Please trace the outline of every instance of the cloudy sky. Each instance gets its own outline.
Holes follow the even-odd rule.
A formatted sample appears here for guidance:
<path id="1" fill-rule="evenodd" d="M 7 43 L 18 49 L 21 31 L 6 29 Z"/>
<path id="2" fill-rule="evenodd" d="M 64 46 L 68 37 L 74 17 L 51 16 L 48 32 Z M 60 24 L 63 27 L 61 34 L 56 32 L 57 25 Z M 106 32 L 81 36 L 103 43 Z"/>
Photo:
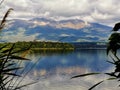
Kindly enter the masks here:
<path id="1" fill-rule="evenodd" d="M 120 20 L 120 8 L 119 1 L 117 0 L 13 0 L 4 0 L 4 1 L 1 6 L 1 12 L 5 12 L 8 8 L 13 8 L 14 10 L 14 11 L 11 15 L 12 18 L 18 18 L 27 19 L 35 17 L 39 17 L 52 18 L 58 20 L 62 19 L 66 19 L 75 18 L 84 20 L 92 22 L 97 22 L 109 25 L 112 25 Z"/>

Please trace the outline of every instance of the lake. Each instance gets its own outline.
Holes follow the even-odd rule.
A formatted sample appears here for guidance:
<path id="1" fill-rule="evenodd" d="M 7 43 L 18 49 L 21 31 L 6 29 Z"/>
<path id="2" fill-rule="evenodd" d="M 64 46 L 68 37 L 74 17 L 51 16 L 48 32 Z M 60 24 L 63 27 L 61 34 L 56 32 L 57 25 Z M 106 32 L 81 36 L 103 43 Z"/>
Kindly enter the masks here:
<path id="1" fill-rule="evenodd" d="M 25 90 L 65 90 L 86 90 L 96 83 L 108 77 L 107 76 L 107 75 L 102 74 L 78 78 L 72 79 L 70 79 L 71 77 L 76 75 L 83 74 L 91 72 L 102 72 L 100 73 L 110 72 L 114 70 L 114 69 L 113 65 L 107 62 L 108 58 L 106 54 L 106 50 L 104 49 L 80 49 L 82 50 L 78 50 L 69 52 L 53 52 L 37 51 L 39 52 L 29 54 L 28 56 L 32 61 L 24 63 L 23 64 L 26 68 L 26 72 L 30 70 L 30 71 L 26 77 L 23 82 L 38 81 L 37 83 L 30 86 L 27 86 Z M 92 90 L 116 90 L 119 88 L 113 87 L 117 84 L 118 84 L 117 82 L 113 80 L 114 81 L 107 81 Z"/>

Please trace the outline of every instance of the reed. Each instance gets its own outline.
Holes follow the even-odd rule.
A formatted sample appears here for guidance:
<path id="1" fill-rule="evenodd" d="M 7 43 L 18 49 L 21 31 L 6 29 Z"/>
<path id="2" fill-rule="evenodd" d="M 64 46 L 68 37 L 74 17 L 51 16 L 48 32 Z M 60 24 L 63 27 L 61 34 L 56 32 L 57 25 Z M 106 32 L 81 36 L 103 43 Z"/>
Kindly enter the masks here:
<path id="1" fill-rule="evenodd" d="M 21 83 L 25 77 L 30 71 L 33 67 L 23 76 L 22 76 L 23 74 L 23 70 L 24 72 L 26 68 L 22 67 L 21 68 L 21 63 L 25 61 L 30 61 L 30 59 L 25 58 L 25 56 L 29 51 L 32 45 L 31 43 L 28 47 L 28 48 L 21 49 L 17 50 L 15 47 L 15 43 L 14 43 L 11 45 L 7 44 L 7 43 L 3 45 L 0 45 L 0 90 L 21 90 L 21 88 L 25 87 L 32 84 L 37 83 L 35 82 L 31 82 L 27 84 L 23 84 L 25 85 L 21 84 Z M 3 18 L 0 23 L 0 30 L 2 30 L 5 26 L 7 20 L 6 20 L 10 13 L 13 9 L 11 7 L 5 14 Z M 1 5 L 4 0 L 3 0 L 0 2 L 0 6 Z M 17 73 L 19 72 L 20 69 L 21 71 L 21 73 Z M 21 55 L 17 53 L 22 53 L 22 55 Z M 10 48 L 7 48 L 5 47 L 8 47 L 8 45 L 9 47 Z M 4 48 L 5 48 L 6 48 L 5 50 Z M 16 79 L 17 77 L 17 81 Z M 19 79 L 20 77 L 20 81 Z M 19 84 L 16 84 L 17 83 Z"/>

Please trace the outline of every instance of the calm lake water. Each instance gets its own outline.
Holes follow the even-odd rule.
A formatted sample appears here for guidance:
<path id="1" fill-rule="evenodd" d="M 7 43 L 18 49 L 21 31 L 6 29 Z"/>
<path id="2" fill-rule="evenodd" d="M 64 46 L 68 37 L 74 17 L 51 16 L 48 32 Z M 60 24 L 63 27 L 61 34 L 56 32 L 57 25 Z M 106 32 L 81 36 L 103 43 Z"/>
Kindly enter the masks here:
<path id="1" fill-rule="evenodd" d="M 107 75 L 102 75 L 88 76 L 83 78 L 69 79 L 73 76 L 90 72 L 110 72 L 113 70 L 114 70 L 112 65 L 109 63 L 105 61 L 109 59 L 108 58 L 106 54 L 106 50 L 100 50 L 102 49 L 94 50 L 90 50 L 84 49 L 86 50 L 81 50 L 70 52 L 42 52 L 40 51 L 36 53 L 33 53 L 28 56 L 28 57 L 33 61 L 24 63 L 25 68 L 26 66 L 26 71 L 32 68 L 33 68 L 26 77 L 25 82 L 32 81 L 37 81 L 39 82 L 35 84 L 27 87 L 28 90 L 69 90 L 86 90 L 91 86 L 107 77 L 105 76 Z M 113 86 L 115 83 L 115 81 L 113 85 L 113 82 L 107 83 L 109 82 L 105 82 L 105 83 L 95 88 L 94 90 L 118 90 L 113 87 Z"/>

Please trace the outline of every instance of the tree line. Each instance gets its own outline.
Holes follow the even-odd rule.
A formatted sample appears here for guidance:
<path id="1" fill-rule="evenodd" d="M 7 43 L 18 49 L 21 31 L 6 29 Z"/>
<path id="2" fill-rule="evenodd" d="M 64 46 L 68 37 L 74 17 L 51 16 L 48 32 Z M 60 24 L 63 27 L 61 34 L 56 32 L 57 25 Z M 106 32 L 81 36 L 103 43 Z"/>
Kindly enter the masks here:
<path id="1" fill-rule="evenodd" d="M 68 43 L 56 42 L 52 42 L 38 41 L 28 41 L 30 42 L 24 41 L 17 41 L 19 42 L 15 42 L 15 44 L 14 48 L 27 48 L 31 46 L 32 49 L 36 48 L 40 49 L 38 48 L 56 48 L 56 49 L 60 48 L 64 49 L 69 48 L 74 48 L 73 45 L 72 45 Z M 10 48 L 11 47 L 13 43 L 11 42 L 7 42 L 5 43 L 0 43 L 0 47 L 5 46 L 3 45 L 7 45 L 6 48 Z"/>

